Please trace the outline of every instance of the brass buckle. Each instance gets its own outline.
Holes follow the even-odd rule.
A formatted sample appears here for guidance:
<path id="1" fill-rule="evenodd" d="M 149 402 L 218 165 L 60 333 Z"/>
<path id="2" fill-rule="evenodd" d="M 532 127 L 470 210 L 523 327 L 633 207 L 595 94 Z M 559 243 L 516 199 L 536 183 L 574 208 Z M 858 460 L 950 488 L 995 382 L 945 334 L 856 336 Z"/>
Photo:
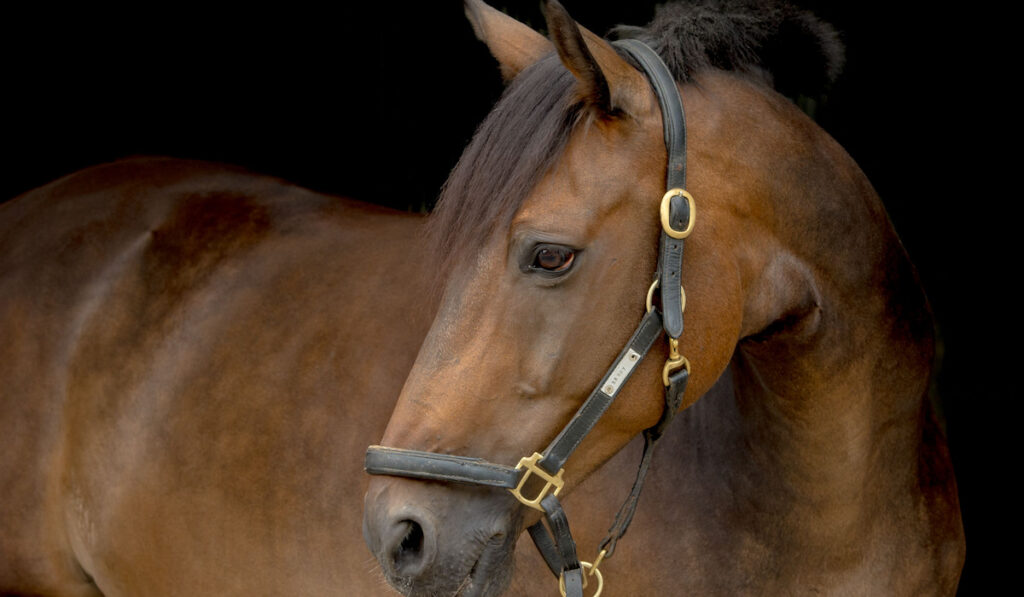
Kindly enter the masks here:
<path id="1" fill-rule="evenodd" d="M 518 501 L 525 505 L 543 512 L 540 503 L 550 492 L 557 497 L 564 484 L 563 475 L 564 469 L 559 470 L 557 474 L 553 476 L 536 465 L 543 456 L 536 452 L 531 456 L 522 458 L 516 466 L 515 470 L 527 469 L 525 473 L 515 488 L 509 490 Z M 545 485 L 534 499 L 528 499 L 521 493 L 526 481 L 530 478 L 531 474 L 535 474 L 545 481 Z"/>
<path id="2" fill-rule="evenodd" d="M 683 239 L 689 236 L 693 229 L 696 215 L 695 204 L 694 198 L 686 191 L 680 188 L 674 188 L 666 192 L 663 196 L 660 206 L 660 218 L 662 227 L 665 233 L 672 238 L 679 239 Z M 681 231 L 672 228 L 670 221 L 670 202 L 672 198 L 677 196 L 683 197 L 687 200 L 689 207 L 689 218 L 687 226 L 685 230 Z"/>

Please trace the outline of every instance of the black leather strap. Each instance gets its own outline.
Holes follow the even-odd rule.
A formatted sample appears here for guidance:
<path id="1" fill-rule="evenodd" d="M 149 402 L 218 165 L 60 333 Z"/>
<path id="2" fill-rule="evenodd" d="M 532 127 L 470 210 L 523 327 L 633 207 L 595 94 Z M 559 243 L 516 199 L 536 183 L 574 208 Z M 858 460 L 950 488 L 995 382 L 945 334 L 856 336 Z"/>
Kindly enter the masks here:
<path id="1" fill-rule="evenodd" d="M 367 448 L 364 467 L 368 474 L 401 476 L 427 480 L 475 484 L 510 489 L 516 487 L 522 472 L 510 467 L 488 462 L 483 459 L 449 455 L 413 450 L 399 449 L 375 445 Z"/>
<path id="2" fill-rule="evenodd" d="M 550 569 L 561 579 L 565 586 L 566 597 L 582 597 L 583 586 L 582 567 L 577 554 L 576 545 L 570 530 L 567 517 L 557 497 L 553 495 L 548 495 L 540 502 L 545 513 L 545 517 L 551 529 L 552 540 L 542 540 L 542 544 L 556 547 L 555 551 L 545 554 L 543 550 L 538 546 Z M 538 535 L 548 533 L 543 527 L 543 522 L 537 522 L 530 530 L 531 536 L 536 540 Z"/>
<path id="3" fill-rule="evenodd" d="M 660 243 L 659 273 L 661 296 L 661 306 L 663 313 L 665 331 L 671 338 L 679 338 L 683 330 L 683 310 L 681 284 L 681 273 L 683 253 L 683 240 L 670 238 L 667 234 L 662 233 Z"/>
<path id="4" fill-rule="evenodd" d="M 614 45 L 623 50 L 634 59 L 646 75 L 660 104 L 663 120 L 664 138 L 668 156 L 666 189 L 685 188 L 686 176 L 686 132 L 685 115 L 674 78 L 660 57 L 648 46 L 639 40 L 631 39 L 615 41 Z"/>
<path id="5" fill-rule="evenodd" d="M 572 568 L 564 571 L 562 577 L 565 587 L 566 593 L 566 597 L 583 597 L 583 572 L 581 568 Z"/>
<path id="6" fill-rule="evenodd" d="M 542 519 L 527 529 L 538 551 L 541 555 L 549 569 L 555 577 L 560 576 L 563 565 L 556 545 L 551 535 L 547 530 Z"/>
<path id="7" fill-rule="evenodd" d="M 645 44 L 636 39 L 619 40 L 615 45 L 625 51 L 645 73 L 661 106 L 665 143 L 668 159 L 666 174 L 666 189 L 685 189 L 686 179 L 686 134 L 685 115 L 674 77 L 659 56 Z M 683 330 L 681 275 L 683 244 L 682 239 L 675 239 L 662 232 L 660 244 L 658 272 L 665 332 L 673 339 L 679 338 Z M 671 199 L 669 221 L 675 230 L 685 230 L 691 216 L 687 202 L 682 196 Z"/>

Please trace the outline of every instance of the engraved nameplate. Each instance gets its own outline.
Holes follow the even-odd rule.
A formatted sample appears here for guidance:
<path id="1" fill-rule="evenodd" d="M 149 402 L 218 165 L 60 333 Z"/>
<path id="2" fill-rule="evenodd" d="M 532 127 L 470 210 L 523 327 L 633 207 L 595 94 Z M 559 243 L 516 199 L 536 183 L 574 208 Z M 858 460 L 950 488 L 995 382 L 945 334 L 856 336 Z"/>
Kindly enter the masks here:
<path id="1" fill-rule="evenodd" d="M 602 387 L 601 391 L 610 397 L 614 397 L 623 382 L 631 372 L 639 361 L 641 355 L 633 349 L 629 349 L 624 357 L 620 360 L 611 373 L 606 382 Z"/>

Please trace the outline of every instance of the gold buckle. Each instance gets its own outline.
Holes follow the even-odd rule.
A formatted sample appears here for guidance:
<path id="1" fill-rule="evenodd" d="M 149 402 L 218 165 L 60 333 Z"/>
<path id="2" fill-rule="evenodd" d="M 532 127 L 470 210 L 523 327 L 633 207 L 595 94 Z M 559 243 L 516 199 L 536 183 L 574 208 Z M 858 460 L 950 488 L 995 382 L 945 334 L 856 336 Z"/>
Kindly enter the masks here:
<path id="1" fill-rule="evenodd" d="M 696 211 L 694 198 L 685 190 L 678 188 L 674 188 L 666 192 L 663 196 L 660 206 L 660 214 L 661 224 L 665 233 L 672 238 L 679 239 L 683 239 L 690 235 L 694 227 Z M 680 231 L 672 228 L 670 221 L 670 202 L 672 198 L 677 196 L 683 197 L 687 200 L 689 207 L 689 218 L 686 230 Z"/>
<path id="2" fill-rule="evenodd" d="M 531 456 L 522 458 L 516 466 L 515 470 L 527 469 L 525 473 L 515 488 L 509 490 L 518 501 L 525 505 L 543 512 L 540 502 L 550 492 L 557 497 L 564 484 L 563 475 L 564 469 L 559 470 L 557 474 L 553 476 L 536 465 L 542 457 L 541 453 L 535 453 Z M 531 474 L 535 474 L 545 481 L 545 485 L 534 499 L 529 499 L 522 495 L 522 490 L 526 482 L 530 478 Z"/>

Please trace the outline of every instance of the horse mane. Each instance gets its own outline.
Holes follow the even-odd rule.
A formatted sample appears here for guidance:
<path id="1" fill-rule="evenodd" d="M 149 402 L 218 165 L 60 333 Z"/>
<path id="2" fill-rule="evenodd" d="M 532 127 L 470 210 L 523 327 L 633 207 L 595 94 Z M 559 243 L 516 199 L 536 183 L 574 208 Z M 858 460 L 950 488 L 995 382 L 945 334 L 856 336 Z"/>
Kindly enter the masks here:
<path id="1" fill-rule="evenodd" d="M 475 252 L 495 227 L 506 225 L 538 182 L 559 159 L 576 125 L 582 120 L 583 108 L 574 91 L 575 79 L 553 53 L 520 72 L 479 127 L 441 191 L 437 206 L 430 218 L 429 232 L 445 273 L 453 263 L 465 262 L 465 252 Z M 815 94 L 836 77 L 843 63 L 843 47 L 834 28 L 809 13 L 780 2 L 760 0 L 697 0 L 660 5 L 651 23 L 645 27 L 619 26 L 612 30 L 613 37 L 641 39 L 658 52 L 681 84 L 691 81 L 700 73 L 713 68 L 745 74 L 794 98 L 798 93 Z"/>
<path id="2" fill-rule="evenodd" d="M 612 37 L 639 39 L 656 50 L 680 83 L 690 82 L 700 72 L 711 69 L 739 72 L 757 77 L 786 96 L 817 95 L 837 77 L 844 63 L 844 48 L 835 29 L 808 12 L 780 1 L 754 0 L 693 0 L 660 5 L 651 23 L 644 27 L 620 25 L 611 31 Z"/>

